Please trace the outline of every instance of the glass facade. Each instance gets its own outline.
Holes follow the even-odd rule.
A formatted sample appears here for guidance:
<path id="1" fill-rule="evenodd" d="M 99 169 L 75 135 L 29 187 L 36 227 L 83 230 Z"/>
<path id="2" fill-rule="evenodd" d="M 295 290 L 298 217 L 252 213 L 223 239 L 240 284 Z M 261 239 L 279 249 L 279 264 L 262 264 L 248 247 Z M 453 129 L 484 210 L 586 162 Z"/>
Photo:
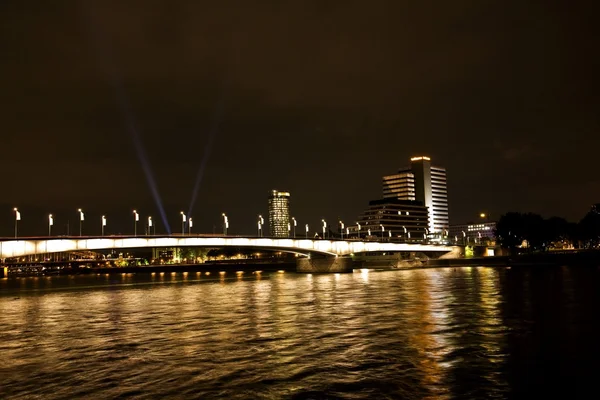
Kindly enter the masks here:
<path id="1" fill-rule="evenodd" d="M 273 190 L 270 195 L 268 203 L 269 207 L 269 231 L 271 237 L 289 237 L 290 231 L 290 193 Z"/>

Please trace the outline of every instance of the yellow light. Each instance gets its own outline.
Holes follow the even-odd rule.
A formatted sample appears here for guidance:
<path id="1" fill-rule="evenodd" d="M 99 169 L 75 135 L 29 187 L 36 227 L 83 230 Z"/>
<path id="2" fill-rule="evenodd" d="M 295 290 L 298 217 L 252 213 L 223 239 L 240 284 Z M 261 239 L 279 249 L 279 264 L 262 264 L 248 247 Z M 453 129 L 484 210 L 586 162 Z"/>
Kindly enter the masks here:
<path id="1" fill-rule="evenodd" d="M 486 216 L 486 214 L 484 213 L 480 213 L 480 217 L 483 218 L 487 217 Z"/>
<path id="2" fill-rule="evenodd" d="M 209 276 L 210 274 L 210 272 L 206 272 L 205 275 Z"/>
<path id="3" fill-rule="evenodd" d="M 220 271 L 219 273 L 220 275 L 224 275 L 227 273 L 224 271 Z"/>
<path id="4" fill-rule="evenodd" d="M 413 157 L 412 156 L 411 161 L 416 161 L 425 160 L 430 161 L 430 157 L 424 156 L 420 156 L 418 157 Z"/>
<path id="5" fill-rule="evenodd" d="M 286 271 L 282 270 L 278 270 L 278 273 L 283 273 Z"/>

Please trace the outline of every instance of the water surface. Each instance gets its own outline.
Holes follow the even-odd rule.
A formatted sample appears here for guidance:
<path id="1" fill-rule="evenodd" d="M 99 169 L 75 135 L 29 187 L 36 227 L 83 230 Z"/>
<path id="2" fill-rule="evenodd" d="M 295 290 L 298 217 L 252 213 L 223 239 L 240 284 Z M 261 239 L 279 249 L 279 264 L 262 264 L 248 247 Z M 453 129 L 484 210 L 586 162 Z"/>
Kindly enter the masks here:
<path id="1" fill-rule="evenodd" d="M 584 397 L 595 389 L 599 344 L 600 271 L 596 268 L 502 269 L 468 267 L 329 275 L 274 274 L 212 275 L 189 273 L 16 278 L 0 280 L 0 398 L 39 399 L 91 398 L 280 399 L 349 399 L 494 398 L 544 396 Z"/>

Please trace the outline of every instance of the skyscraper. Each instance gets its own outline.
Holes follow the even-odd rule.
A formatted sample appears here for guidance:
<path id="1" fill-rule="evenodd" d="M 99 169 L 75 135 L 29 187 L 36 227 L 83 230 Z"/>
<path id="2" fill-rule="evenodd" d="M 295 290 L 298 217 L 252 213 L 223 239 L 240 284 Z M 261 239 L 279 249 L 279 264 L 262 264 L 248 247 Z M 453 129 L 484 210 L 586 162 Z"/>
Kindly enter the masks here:
<path id="1" fill-rule="evenodd" d="M 280 192 L 276 190 L 272 190 L 268 200 L 269 206 L 269 228 L 271 237 L 288 237 L 290 230 L 290 215 L 289 208 L 290 192 Z"/>
<path id="2" fill-rule="evenodd" d="M 411 165 L 401 169 L 396 174 L 383 177 L 383 198 L 395 198 L 401 200 L 416 200 L 421 202 L 428 208 L 429 218 L 429 233 L 441 233 L 449 228 L 446 174 L 445 168 L 432 166 L 430 157 L 422 156 L 411 158 Z"/>

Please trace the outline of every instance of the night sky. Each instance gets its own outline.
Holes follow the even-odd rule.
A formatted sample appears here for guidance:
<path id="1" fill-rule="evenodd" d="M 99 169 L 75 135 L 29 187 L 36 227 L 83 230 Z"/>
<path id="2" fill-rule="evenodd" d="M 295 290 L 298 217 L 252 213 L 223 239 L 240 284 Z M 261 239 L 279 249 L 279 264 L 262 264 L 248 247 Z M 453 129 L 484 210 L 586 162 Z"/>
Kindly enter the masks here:
<path id="1" fill-rule="evenodd" d="M 84 233 L 99 234 L 101 214 L 108 215 L 107 233 L 132 232 L 132 209 L 159 222 L 158 232 L 165 231 L 143 160 L 149 167 L 172 231 L 181 230 L 179 211 L 192 211 L 195 232 L 221 232 L 221 212 L 228 213 L 233 234 L 255 232 L 256 214 L 266 215 L 269 189 L 287 190 L 292 193 L 292 216 L 317 231 L 321 220 L 354 222 L 370 200 L 381 198 L 381 177 L 407 164 L 412 155 L 431 155 L 434 164 L 447 167 L 451 223 L 467 222 L 484 210 L 494 218 L 507 211 L 529 211 L 579 220 L 593 203 L 600 202 L 600 102 L 597 16 L 590 2 L 504 0 L 404 1 L 45 1 L 1 1 L 0 7 L 0 143 L 3 180 L 0 201 L 0 236 L 13 235 L 14 206 L 22 211 L 22 235 L 46 234 L 48 212 L 55 215 L 55 233 L 65 233 L 68 220 L 72 233 L 78 230 L 77 207 L 87 212 Z M 199 170 L 201 178 L 196 201 L 190 206 Z"/>

